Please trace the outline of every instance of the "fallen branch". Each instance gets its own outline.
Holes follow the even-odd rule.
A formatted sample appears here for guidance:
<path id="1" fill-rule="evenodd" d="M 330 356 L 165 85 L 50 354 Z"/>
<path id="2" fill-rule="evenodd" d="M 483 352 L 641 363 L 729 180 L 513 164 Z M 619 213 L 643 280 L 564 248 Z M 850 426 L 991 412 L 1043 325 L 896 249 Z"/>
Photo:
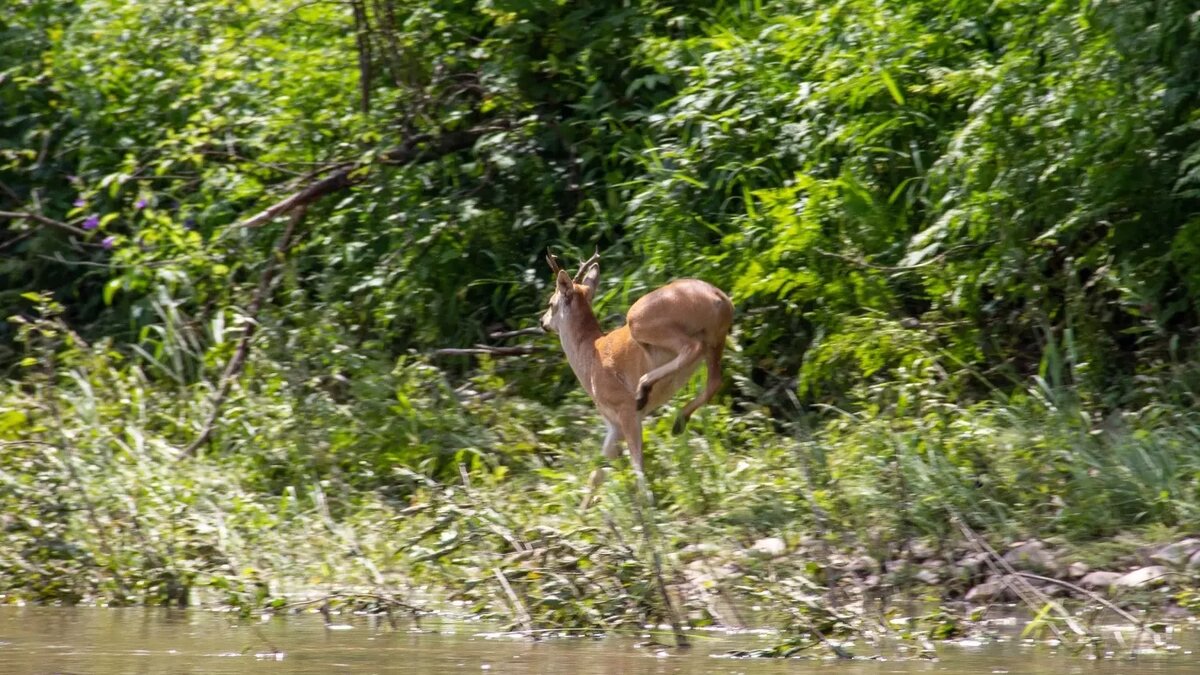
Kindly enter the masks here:
<path id="1" fill-rule="evenodd" d="M 508 128 L 507 123 L 440 134 L 417 134 L 400 145 L 384 152 L 377 161 L 389 164 L 409 164 L 433 160 L 470 147 L 484 134 Z M 344 163 L 332 174 L 296 192 L 236 225 L 242 227 L 259 227 L 277 217 L 300 207 L 308 205 L 329 194 L 343 190 L 362 182 L 373 163 L 369 162 Z"/>
<path id="2" fill-rule="evenodd" d="M 43 225 L 56 228 L 77 236 L 88 236 L 87 231 L 64 222 L 53 219 L 37 214 L 25 212 L 18 212 L 0 211 L 0 218 L 28 220 Z"/>

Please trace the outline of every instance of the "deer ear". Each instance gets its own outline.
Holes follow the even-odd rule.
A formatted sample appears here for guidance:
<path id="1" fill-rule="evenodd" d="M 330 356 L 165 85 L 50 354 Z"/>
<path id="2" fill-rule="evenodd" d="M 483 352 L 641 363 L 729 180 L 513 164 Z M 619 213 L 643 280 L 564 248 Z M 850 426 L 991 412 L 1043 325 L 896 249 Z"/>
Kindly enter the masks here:
<path id="1" fill-rule="evenodd" d="M 588 289 L 588 298 L 589 302 L 594 299 L 597 291 L 599 280 L 599 263 L 593 263 L 588 269 L 584 275 L 581 283 Z"/>
<path id="2" fill-rule="evenodd" d="M 558 292 L 565 297 L 569 297 L 569 294 L 573 293 L 574 289 L 574 284 L 570 276 L 563 270 L 559 269 L 556 276 L 556 284 Z"/>

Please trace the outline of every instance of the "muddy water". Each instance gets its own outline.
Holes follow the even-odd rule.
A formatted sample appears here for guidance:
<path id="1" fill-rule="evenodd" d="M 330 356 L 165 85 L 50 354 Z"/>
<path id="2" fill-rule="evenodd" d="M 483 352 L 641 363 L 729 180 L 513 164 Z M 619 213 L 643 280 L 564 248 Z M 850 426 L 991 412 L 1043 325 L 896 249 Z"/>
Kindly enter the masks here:
<path id="1" fill-rule="evenodd" d="M 125 609 L 0 607 L 0 674 L 49 673 L 127 674 L 254 673 L 471 673 L 527 675 L 657 675 L 778 674 L 869 675 L 897 673 L 1016 674 L 1042 675 L 1154 673 L 1176 675 L 1200 673 L 1200 640 L 1194 630 L 1170 637 L 1171 649 L 1137 658 L 1094 661 L 1062 654 L 1049 647 L 1023 645 L 1018 639 L 984 645 L 943 645 L 937 662 L 910 660 L 834 662 L 826 661 L 713 658 L 728 650 L 762 646 L 761 638 L 696 635 L 696 646 L 688 651 L 640 646 L 635 639 L 563 639 L 532 642 L 484 637 L 473 624 L 425 624 L 425 632 L 356 617 L 327 629 L 320 616 L 299 616 L 244 622 L 227 615 L 201 611 Z"/>

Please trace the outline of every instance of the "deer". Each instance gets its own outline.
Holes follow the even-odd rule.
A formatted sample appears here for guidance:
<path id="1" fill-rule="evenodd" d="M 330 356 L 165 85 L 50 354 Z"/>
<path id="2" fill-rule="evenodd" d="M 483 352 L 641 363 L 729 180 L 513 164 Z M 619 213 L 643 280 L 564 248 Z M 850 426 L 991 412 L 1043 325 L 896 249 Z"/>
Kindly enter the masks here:
<path id="1" fill-rule="evenodd" d="M 539 324 L 545 332 L 557 334 L 570 367 L 602 416 L 607 431 L 601 451 L 609 462 L 618 458 L 622 439 L 629 448 L 630 461 L 640 483 L 644 482 L 642 421 L 646 415 L 668 402 L 688 382 L 703 360 L 707 369 L 704 389 L 679 411 L 673 425 L 673 434 L 682 433 L 693 413 L 712 399 L 722 385 L 722 357 L 733 319 L 734 307 L 728 295 L 708 282 L 689 278 L 675 280 L 644 295 L 631 305 L 624 325 L 605 334 L 592 308 L 599 282 L 599 251 L 582 264 L 573 278 L 562 268 L 557 258 L 548 252 L 546 258 L 555 279 L 555 288 Z M 598 468 L 589 481 L 590 489 L 583 508 L 603 478 L 603 470 Z"/>

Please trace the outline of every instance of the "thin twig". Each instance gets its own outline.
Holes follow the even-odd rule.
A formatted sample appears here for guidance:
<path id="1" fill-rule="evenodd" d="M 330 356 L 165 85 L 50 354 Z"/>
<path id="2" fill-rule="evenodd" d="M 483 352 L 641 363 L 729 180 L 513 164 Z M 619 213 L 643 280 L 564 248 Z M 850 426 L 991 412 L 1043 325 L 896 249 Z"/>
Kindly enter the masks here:
<path id="1" fill-rule="evenodd" d="M 683 622 L 673 603 L 664 579 L 662 562 L 658 546 L 659 533 L 652 520 L 646 517 L 645 510 L 654 510 L 654 499 L 644 475 L 641 471 L 636 471 L 636 483 L 632 500 L 634 514 L 641 527 L 644 542 L 651 554 L 651 564 L 654 581 L 663 603 L 667 617 L 673 632 L 677 647 L 684 648 L 689 646 L 688 638 L 683 629 Z"/>

